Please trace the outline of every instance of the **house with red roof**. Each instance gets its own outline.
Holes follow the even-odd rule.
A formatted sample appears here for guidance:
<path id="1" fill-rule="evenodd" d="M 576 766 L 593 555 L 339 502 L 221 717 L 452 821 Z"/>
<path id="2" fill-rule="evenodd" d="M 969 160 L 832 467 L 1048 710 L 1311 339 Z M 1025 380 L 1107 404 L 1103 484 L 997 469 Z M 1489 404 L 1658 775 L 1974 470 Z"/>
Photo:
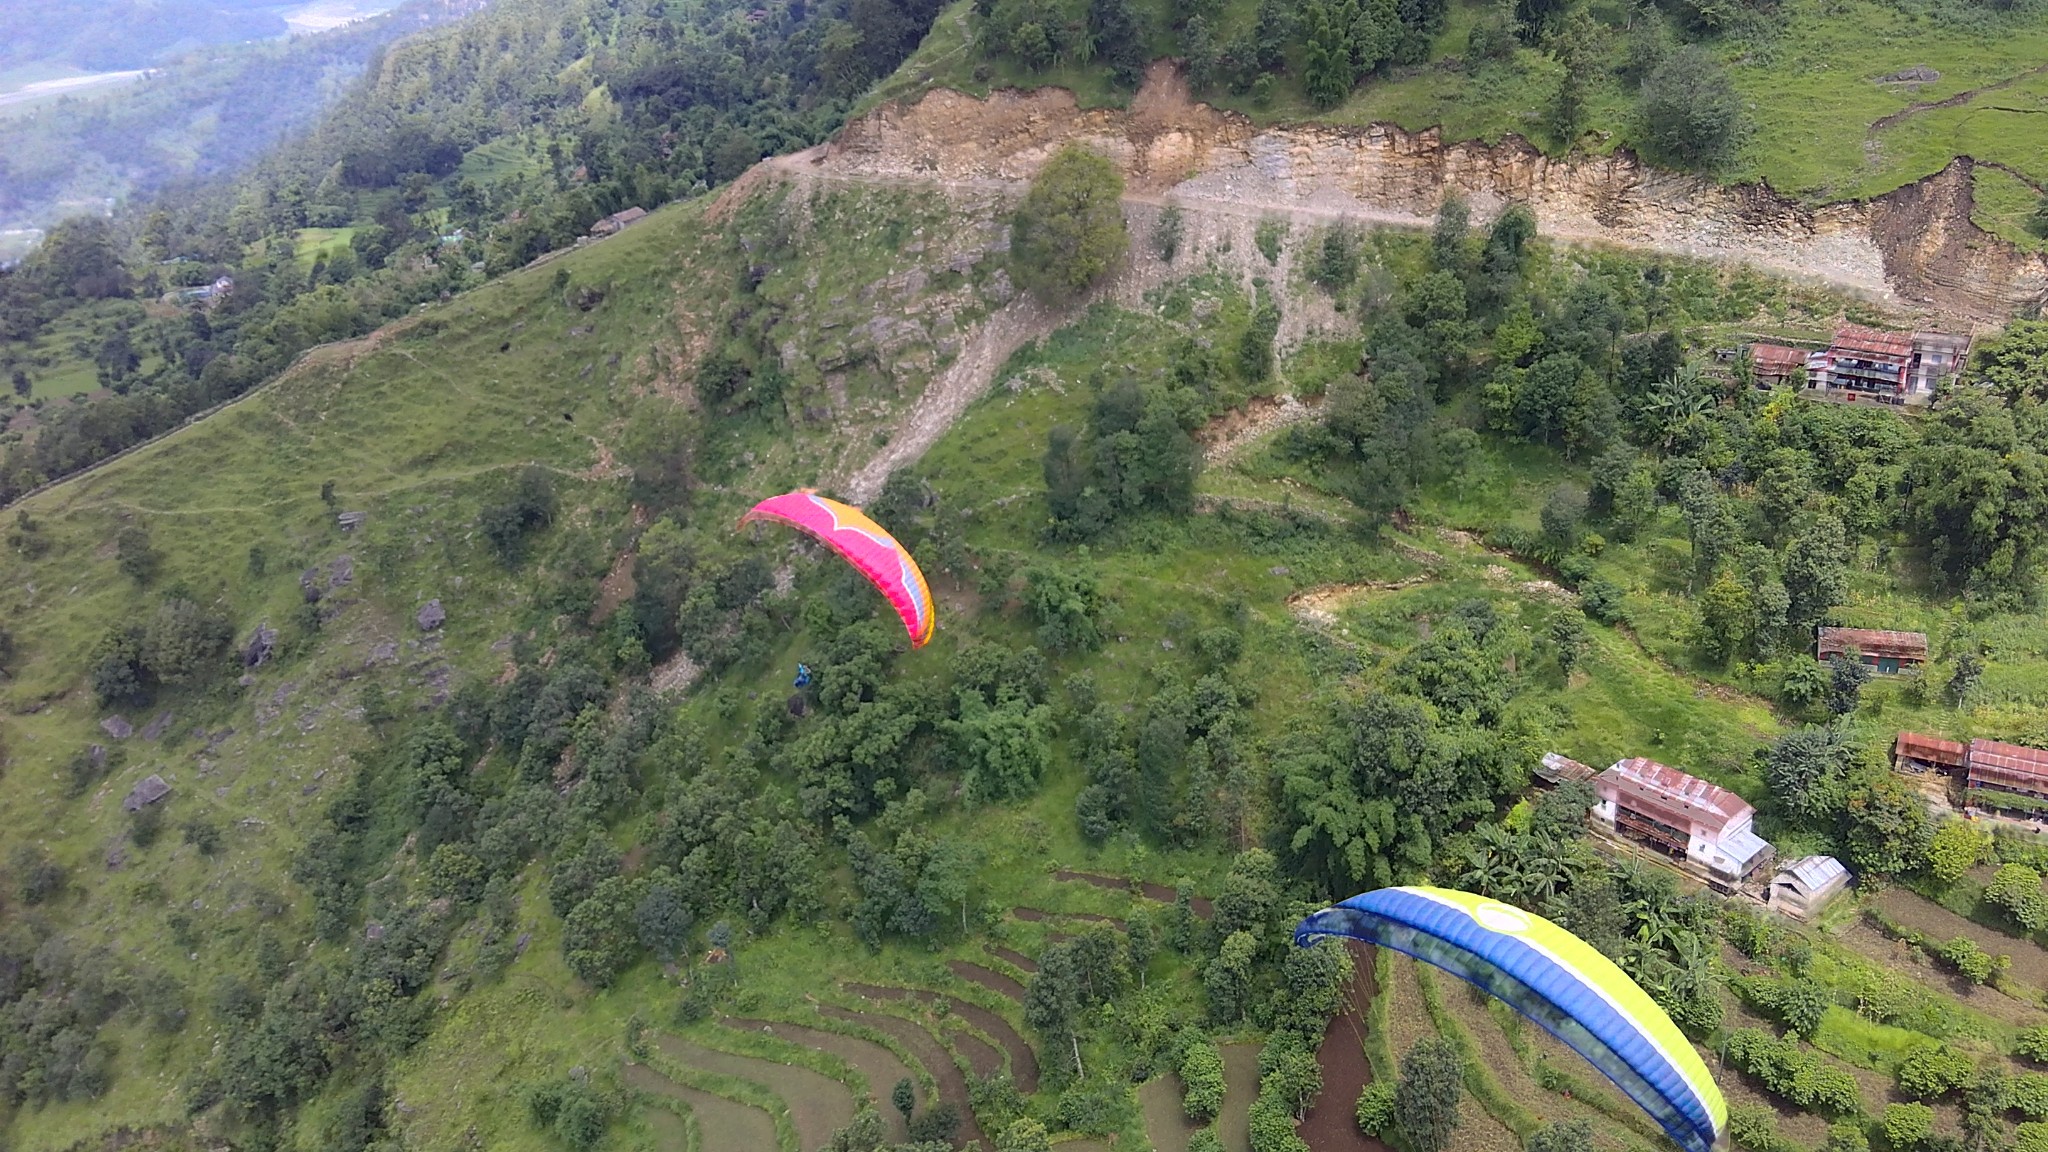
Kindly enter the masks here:
<path id="1" fill-rule="evenodd" d="M 1672 858 L 1696 865 L 1718 880 L 1729 883 L 1740 882 L 1775 858 L 1771 845 L 1753 832 L 1754 808 L 1731 791 L 1645 757 L 1620 760 L 1593 780 L 1598 799 L 1593 817 L 1624 836 Z"/>

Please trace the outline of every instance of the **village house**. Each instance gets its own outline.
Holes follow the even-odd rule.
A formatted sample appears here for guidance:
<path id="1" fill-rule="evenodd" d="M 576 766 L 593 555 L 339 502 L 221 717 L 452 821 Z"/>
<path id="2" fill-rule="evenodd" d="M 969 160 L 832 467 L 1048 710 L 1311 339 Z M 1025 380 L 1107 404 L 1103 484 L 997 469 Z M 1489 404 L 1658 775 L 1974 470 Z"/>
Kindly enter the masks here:
<path id="1" fill-rule="evenodd" d="M 1772 910 L 1803 920 L 1811 919 L 1848 886 L 1850 877 L 1846 868 L 1834 856 L 1810 855 L 1780 866 L 1774 874 L 1769 890 L 1767 904 Z"/>
<path id="2" fill-rule="evenodd" d="M 1930 403 L 1939 384 L 1960 370 L 1968 354 L 1969 338 L 1940 332 L 1892 332 L 1846 323 L 1839 328 L 1828 347 L 1808 355 L 1806 362 L 1806 387 L 1835 398 L 1853 401 L 1865 399 L 1897 405 Z"/>
<path id="3" fill-rule="evenodd" d="M 1987 739 L 1971 740 L 1966 752 L 1965 775 L 1966 806 L 2024 815 L 2032 819 L 2048 812 L 2048 751 Z"/>
<path id="4" fill-rule="evenodd" d="M 1758 343 L 1750 347 L 1750 359 L 1752 377 L 1756 387 L 1768 389 L 1795 382 L 1802 378 L 1808 353 L 1800 349 L 1772 344 Z"/>
<path id="5" fill-rule="evenodd" d="M 1594 779 L 1598 800 L 1592 815 L 1619 834 L 1675 859 L 1682 859 L 1706 871 L 1713 879 L 1729 884 L 1741 882 L 1773 858 L 1773 848 L 1751 830 L 1755 810 L 1747 802 L 1726 789 L 1655 761 L 1638 757 L 1619 761 Z"/>
<path id="6" fill-rule="evenodd" d="M 1966 767 L 1967 749 L 1962 742 L 1918 733 L 1901 731 L 1897 736 L 1893 754 L 1893 766 L 1896 771 L 1916 774 L 1930 772 L 1946 775 L 1963 775 Z"/>
<path id="7" fill-rule="evenodd" d="M 602 237 L 612 235 L 637 222 L 648 214 L 645 209 L 635 206 L 602 218 L 591 226 L 588 233 L 594 237 Z"/>
<path id="8" fill-rule="evenodd" d="M 1928 653 L 1928 639 L 1925 633 L 1834 627 L 1820 627 L 1817 634 L 1816 658 L 1822 661 L 1854 652 L 1860 662 L 1881 674 L 1892 674 L 1924 664 Z"/>

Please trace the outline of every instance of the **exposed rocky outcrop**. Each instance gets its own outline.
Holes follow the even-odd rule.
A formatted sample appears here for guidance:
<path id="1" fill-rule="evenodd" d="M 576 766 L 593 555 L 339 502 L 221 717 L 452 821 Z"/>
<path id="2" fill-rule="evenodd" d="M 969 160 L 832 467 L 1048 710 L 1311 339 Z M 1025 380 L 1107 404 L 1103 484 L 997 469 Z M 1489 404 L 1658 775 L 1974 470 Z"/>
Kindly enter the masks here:
<path id="1" fill-rule="evenodd" d="M 785 160 L 783 166 L 854 179 L 923 180 L 994 189 L 1026 180 L 1067 140 L 1078 140 L 1116 160 L 1125 173 L 1132 199 L 1179 203 L 1186 209 L 1417 226 L 1426 224 L 1447 190 L 1465 194 L 1482 220 L 1512 199 L 1530 204 L 1546 235 L 1575 242 L 1610 243 L 1698 258 L 1731 261 L 1963 320 L 1994 321 L 2048 300 L 2048 261 L 1982 231 L 1970 220 L 1972 163 L 1964 157 L 1933 176 L 1871 201 L 1808 206 L 1760 184 L 1724 186 L 1707 179 L 1649 168 L 1628 152 L 1552 159 L 1524 140 L 1445 142 L 1435 129 L 1411 133 L 1389 124 L 1354 127 L 1309 124 L 1260 130 L 1248 119 L 1195 102 L 1170 66 L 1156 64 L 1130 109 L 1081 110 L 1067 90 L 998 91 L 984 100 L 950 90 L 932 90 L 913 103 L 885 106 L 846 126 L 832 143 Z"/>

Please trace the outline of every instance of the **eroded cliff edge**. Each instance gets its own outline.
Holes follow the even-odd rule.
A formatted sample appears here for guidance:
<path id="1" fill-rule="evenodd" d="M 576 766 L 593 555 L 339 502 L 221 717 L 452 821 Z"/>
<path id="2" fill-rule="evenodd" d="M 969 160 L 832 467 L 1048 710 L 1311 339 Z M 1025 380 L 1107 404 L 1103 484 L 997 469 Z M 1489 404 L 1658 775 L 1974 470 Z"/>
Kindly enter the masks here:
<path id="1" fill-rule="evenodd" d="M 1447 190 L 1464 194 L 1481 220 L 1512 199 L 1531 205 L 1545 234 L 1575 242 L 1608 243 L 1693 257 L 1746 263 L 1766 271 L 1854 291 L 1904 308 L 1971 322 L 1996 322 L 2048 302 L 2048 257 L 2022 251 L 1971 222 L 1973 161 L 1959 157 L 1942 171 L 1877 199 L 1808 207 L 1759 184 L 1730 186 L 1648 167 L 1626 152 L 1553 159 L 1523 140 L 1445 143 L 1437 131 L 1410 132 L 1388 124 L 1354 127 L 1309 124 L 1261 130 L 1246 118 L 1194 101 L 1170 64 L 1155 64 L 1130 108 L 1082 110 L 1066 89 L 1002 90 L 982 99 L 944 88 L 877 110 L 847 125 L 832 143 L 785 160 L 823 175 L 991 186 L 1027 180 L 1062 143 L 1077 139 L 1113 158 L 1126 174 L 1131 197 L 1209 211 L 1409 225 L 1426 225 Z"/>

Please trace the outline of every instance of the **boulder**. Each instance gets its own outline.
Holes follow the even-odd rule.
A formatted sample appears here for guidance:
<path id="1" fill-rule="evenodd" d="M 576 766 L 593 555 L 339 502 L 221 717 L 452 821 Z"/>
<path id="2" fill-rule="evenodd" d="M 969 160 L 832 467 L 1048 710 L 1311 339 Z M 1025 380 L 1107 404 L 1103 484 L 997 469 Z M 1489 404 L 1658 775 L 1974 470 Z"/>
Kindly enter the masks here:
<path id="1" fill-rule="evenodd" d="M 159 802 L 171 792 L 171 788 L 158 774 L 152 774 L 134 786 L 124 799 L 122 805 L 124 811 L 135 812 L 146 806 Z"/>
<path id="2" fill-rule="evenodd" d="M 415 622 L 422 631 L 432 631 L 441 627 L 446 618 L 446 613 L 437 597 L 431 600 L 418 611 Z"/>

